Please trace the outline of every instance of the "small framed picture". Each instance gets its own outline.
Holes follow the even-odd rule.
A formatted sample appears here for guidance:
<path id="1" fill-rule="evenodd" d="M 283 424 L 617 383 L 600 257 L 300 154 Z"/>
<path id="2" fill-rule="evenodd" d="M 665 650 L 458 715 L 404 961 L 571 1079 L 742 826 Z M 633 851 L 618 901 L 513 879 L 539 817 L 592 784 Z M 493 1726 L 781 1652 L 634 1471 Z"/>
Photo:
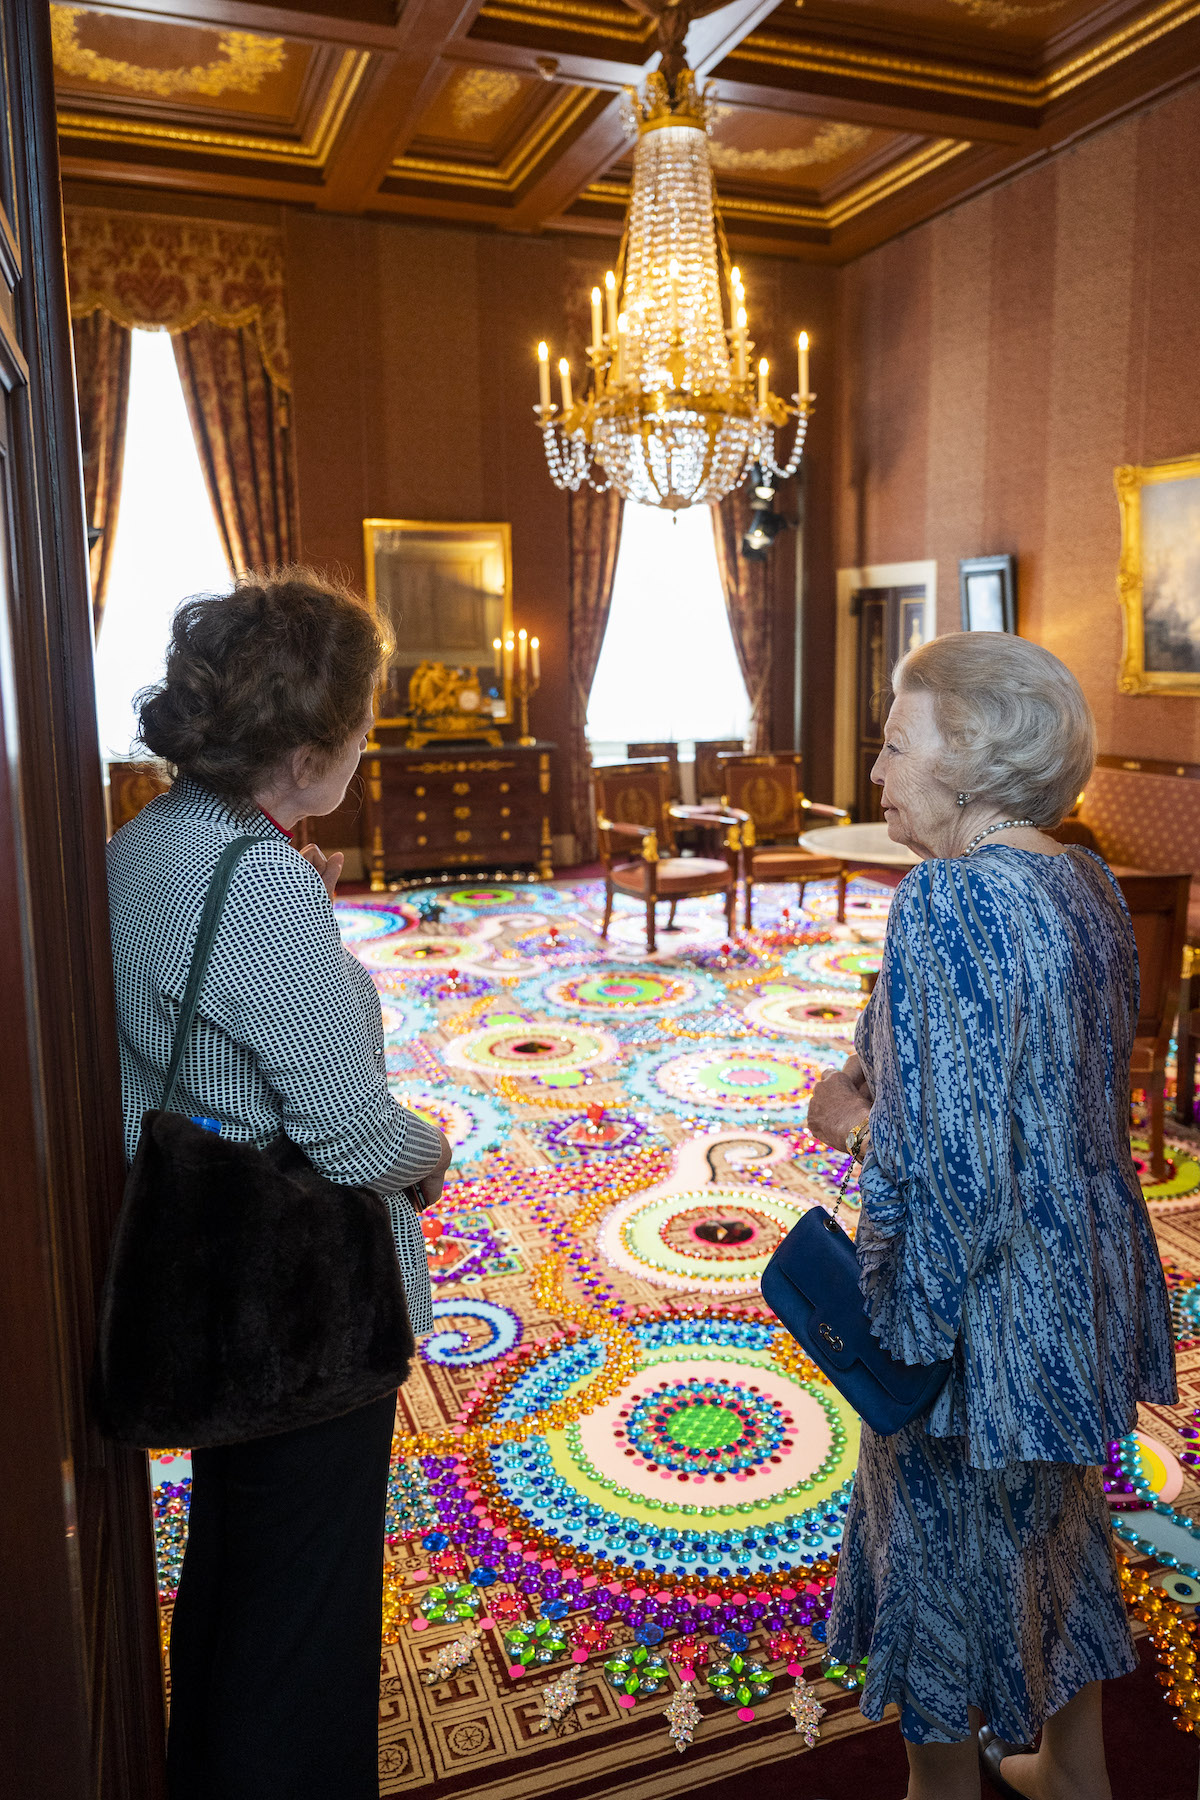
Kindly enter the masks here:
<path id="1" fill-rule="evenodd" d="M 1016 633 L 1016 558 L 1012 554 L 961 559 L 959 564 L 962 630 Z"/>

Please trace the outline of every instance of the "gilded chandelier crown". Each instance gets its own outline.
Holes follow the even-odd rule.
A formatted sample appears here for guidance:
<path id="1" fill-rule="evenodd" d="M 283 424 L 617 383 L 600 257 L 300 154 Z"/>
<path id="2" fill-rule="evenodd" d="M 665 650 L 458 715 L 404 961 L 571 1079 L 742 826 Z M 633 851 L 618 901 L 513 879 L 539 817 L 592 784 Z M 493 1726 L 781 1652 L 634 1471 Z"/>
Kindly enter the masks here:
<path id="1" fill-rule="evenodd" d="M 628 86 L 623 89 L 630 123 L 636 126 L 639 136 L 665 126 L 687 127 L 708 131 L 714 112 L 715 84 L 698 86 L 694 71 L 684 68 L 671 84 L 661 70 L 652 72 L 647 79 L 643 91 Z"/>

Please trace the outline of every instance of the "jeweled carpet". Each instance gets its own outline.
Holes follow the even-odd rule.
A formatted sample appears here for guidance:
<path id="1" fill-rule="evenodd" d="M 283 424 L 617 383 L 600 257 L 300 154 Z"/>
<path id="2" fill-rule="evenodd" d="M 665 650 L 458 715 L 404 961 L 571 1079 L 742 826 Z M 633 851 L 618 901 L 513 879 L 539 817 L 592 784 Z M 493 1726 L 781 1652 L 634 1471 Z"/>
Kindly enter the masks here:
<path id="1" fill-rule="evenodd" d="M 859 1433 L 853 1412 L 802 1360 L 760 1302 L 757 1282 L 771 1252 L 808 1205 L 831 1202 L 847 1162 L 814 1143 L 800 1122 L 816 1074 L 844 1060 L 879 952 L 890 894 L 856 880 L 840 927 L 829 887 L 812 887 L 805 912 L 788 911 L 784 889 L 759 889 L 757 929 L 729 942 L 716 900 L 685 901 L 653 957 L 645 955 L 642 908 L 618 903 L 607 947 L 599 941 L 600 884 L 467 885 L 338 903 L 344 938 L 375 976 L 383 1004 L 389 1077 L 400 1100 L 444 1127 L 457 1152 L 442 1204 L 423 1218 L 434 1282 L 436 1323 L 398 1408 L 389 1529 L 380 1744 L 381 1792 L 502 1798 L 549 1787 L 557 1794 L 654 1796 L 702 1787 L 868 1728 L 855 1707 L 856 1671 L 826 1664 L 821 1645 Z M 1200 1690 L 1183 1685 L 1199 1583 L 1180 1571 L 1200 1549 L 1177 1519 L 1195 1516 L 1191 1412 L 1199 1397 L 1200 1167 L 1189 1145 L 1173 1140 L 1168 1180 L 1147 1190 L 1166 1234 L 1188 1403 L 1121 1447 L 1109 1473 L 1125 1531 L 1160 1533 L 1159 1555 L 1130 1563 L 1130 1604 L 1173 1667 L 1172 1703 L 1200 1717 Z M 186 1529 L 188 1457 L 178 1450 L 151 1459 L 165 1627 Z"/>

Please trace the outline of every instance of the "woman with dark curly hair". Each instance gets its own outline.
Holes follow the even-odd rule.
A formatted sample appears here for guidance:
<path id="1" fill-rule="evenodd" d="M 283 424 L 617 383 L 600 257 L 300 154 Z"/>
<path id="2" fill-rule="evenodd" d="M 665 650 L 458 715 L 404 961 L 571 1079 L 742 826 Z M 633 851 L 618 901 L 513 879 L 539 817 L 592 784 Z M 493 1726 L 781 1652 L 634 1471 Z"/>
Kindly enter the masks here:
<path id="1" fill-rule="evenodd" d="M 259 839 L 236 866 L 182 1069 L 180 1110 L 212 1122 L 226 1137 L 265 1148 L 287 1137 L 328 1180 L 372 1189 L 388 1199 L 413 1330 L 432 1328 L 429 1276 L 419 1223 L 403 1189 L 419 1187 L 426 1205 L 437 1199 L 451 1154 L 443 1133 L 398 1105 L 387 1089 L 380 1002 L 367 971 L 343 948 L 331 902 L 343 858 L 289 842 L 298 820 L 331 812 L 341 801 L 365 743 L 384 646 L 375 619 L 356 597 L 302 569 L 242 577 L 231 594 L 190 599 L 176 613 L 163 681 L 139 697 L 141 742 L 176 770 L 174 785 L 113 837 L 108 857 L 126 1148 L 132 1161 L 144 1112 L 159 1105 L 203 899 L 223 847 L 241 835 Z M 395 1395 L 328 1422 L 253 1441 L 194 1452 L 189 1536 L 171 1630 L 172 1697 L 167 1770 L 172 1800 L 375 1800 L 384 1513 Z"/>

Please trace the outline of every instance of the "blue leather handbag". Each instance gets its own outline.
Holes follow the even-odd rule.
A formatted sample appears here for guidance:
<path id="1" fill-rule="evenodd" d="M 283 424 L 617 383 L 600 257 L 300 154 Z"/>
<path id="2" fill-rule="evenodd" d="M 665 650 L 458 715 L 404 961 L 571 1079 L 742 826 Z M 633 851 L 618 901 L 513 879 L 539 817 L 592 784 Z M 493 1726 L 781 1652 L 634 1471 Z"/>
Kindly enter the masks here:
<path id="1" fill-rule="evenodd" d="M 801 1218 L 775 1252 L 761 1278 L 761 1291 L 768 1306 L 813 1362 L 876 1434 L 889 1437 L 930 1407 L 951 1372 L 953 1357 L 928 1365 L 911 1365 L 894 1359 L 872 1334 L 858 1283 L 857 1261 L 853 1243 L 831 1214 L 816 1205 Z"/>

